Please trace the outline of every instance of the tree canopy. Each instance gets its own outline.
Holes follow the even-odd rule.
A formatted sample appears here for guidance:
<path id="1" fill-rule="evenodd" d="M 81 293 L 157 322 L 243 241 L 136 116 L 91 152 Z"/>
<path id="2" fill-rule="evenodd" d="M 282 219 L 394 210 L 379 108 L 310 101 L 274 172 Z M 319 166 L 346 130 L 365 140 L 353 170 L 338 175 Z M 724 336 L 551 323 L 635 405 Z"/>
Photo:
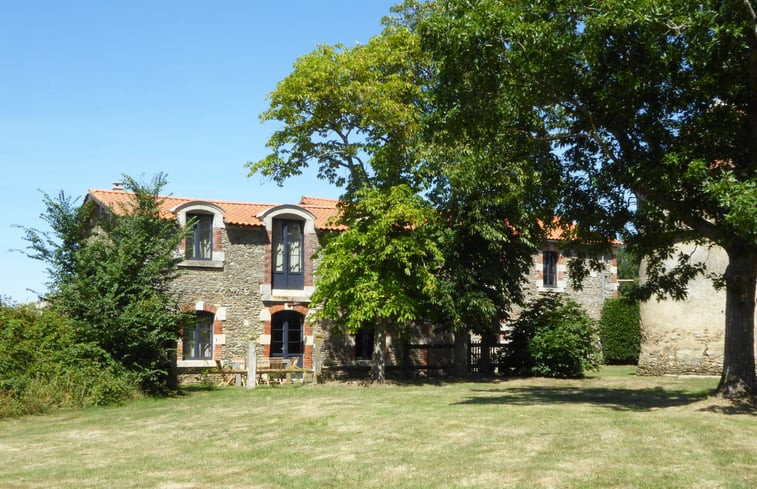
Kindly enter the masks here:
<path id="1" fill-rule="evenodd" d="M 251 172 L 269 176 L 278 184 L 315 162 L 319 165 L 319 177 L 344 188 L 342 222 L 350 229 L 323 248 L 317 292 L 311 305 L 322 307 L 320 316 L 340 321 L 354 321 L 354 330 L 369 319 L 380 322 L 390 319 L 399 334 L 411 323 L 428 319 L 426 304 L 433 303 L 436 323 L 466 333 L 470 327 L 483 331 L 497 330 L 512 305 L 522 301 L 522 287 L 535 247 L 544 231 L 536 217 L 551 216 L 551 208 L 537 205 L 538 197 L 550 196 L 557 171 L 542 174 L 534 168 L 531 149 L 541 146 L 542 158 L 536 158 L 546 168 L 556 169 L 546 144 L 540 142 L 505 148 L 494 144 L 487 155 L 471 150 L 466 141 L 446 142 L 443 132 L 430 132 L 430 124 L 441 126 L 429 109 L 428 89 L 435 76 L 434 64 L 421 52 L 416 26 L 429 13 L 427 4 L 410 1 L 393 9 L 396 15 L 385 20 L 386 29 L 366 44 L 353 47 L 322 46 L 296 61 L 292 72 L 269 97 L 270 107 L 261 117 L 263 121 L 279 120 L 283 125 L 267 142 L 272 154 L 258 162 L 249 164 Z M 408 272 L 406 257 L 424 257 Z M 505 168 L 496 163 L 505 159 L 522 164 Z M 378 242 L 385 249 L 403 250 L 398 254 L 379 253 Z M 377 345 L 384 332 L 383 327 L 375 329 Z M 356 300 L 356 290 L 366 292 L 363 301 Z M 433 277 L 434 288 L 419 287 Z M 356 231 L 374 239 L 358 239 Z M 432 208 L 435 218 L 427 216 Z"/>
<path id="2" fill-rule="evenodd" d="M 721 245 L 729 254 L 730 264 L 722 279 L 727 291 L 725 356 L 720 391 L 731 397 L 750 393 L 755 387 L 753 338 L 757 249 L 757 196 L 755 178 L 757 163 L 757 19 L 752 2 L 744 0 L 696 2 L 684 0 L 660 1 L 643 0 L 510 2 L 441 0 L 419 27 L 422 45 L 438 68 L 432 104 L 450 138 L 502 145 L 526 135 L 531 141 L 550 141 L 552 154 L 562 166 L 559 214 L 564 223 L 576 224 L 571 231 L 576 241 L 600 245 L 620 234 L 632 251 L 647 258 L 651 274 L 639 294 L 684 297 L 686 283 L 703 269 L 683 254 L 673 270 L 660 266 L 682 240 Z"/>
<path id="3" fill-rule="evenodd" d="M 439 295 L 438 272 L 444 262 L 436 235 L 436 214 L 428 204 L 403 184 L 386 189 L 364 188 L 357 192 L 355 202 L 344 207 L 345 220 L 350 227 L 328 239 L 322 252 L 322 261 L 318 269 L 318 286 L 311 299 L 314 304 L 322 304 L 316 317 L 337 323 L 352 333 L 363 327 L 374 328 L 373 379 L 380 382 L 384 381 L 384 350 L 387 330 L 400 337 L 408 335 L 410 326 L 423 320 L 432 320 L 437 316 L 435 304 Z"/>

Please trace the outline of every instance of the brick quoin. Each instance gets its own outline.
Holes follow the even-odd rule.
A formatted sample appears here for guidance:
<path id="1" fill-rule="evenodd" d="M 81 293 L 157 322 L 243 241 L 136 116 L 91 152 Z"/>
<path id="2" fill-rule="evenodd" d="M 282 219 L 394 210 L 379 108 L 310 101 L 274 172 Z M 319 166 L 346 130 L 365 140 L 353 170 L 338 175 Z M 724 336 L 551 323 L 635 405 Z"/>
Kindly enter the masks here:
<path id="1" fill-rule="evenodd" d="M 217 251 L 218 252 L 222 251 L 222 229 L 220 228 L 213 228 L 213 251 Z"/>
<path id="2" fill-rule="evenodd" d="M 265 253 L 264 264 L 264 271 L 263 284 L 268 285 L 272 285 L 272 230 L 266 233 L 267 238 L 264 249 Z M 266 334 L 270 334 L 270 330 L 269 332 Z"/>

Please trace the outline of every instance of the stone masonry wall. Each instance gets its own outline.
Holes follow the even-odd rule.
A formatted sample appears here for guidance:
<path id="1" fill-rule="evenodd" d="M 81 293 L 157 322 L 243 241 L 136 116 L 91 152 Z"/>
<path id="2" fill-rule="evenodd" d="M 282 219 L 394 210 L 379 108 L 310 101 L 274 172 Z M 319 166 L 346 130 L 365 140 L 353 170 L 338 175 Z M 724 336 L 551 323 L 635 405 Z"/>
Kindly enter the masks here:
<path id="1" fill-rule="evenodd" d="M 720 375 L 722 370 L 724 345 L 725 319 L 725 290 L 714 290 L 710 280 L 700 276 L 688 285 L 688 297 L 682 301 L 649 299 L 640 306 L 642 336 L 638 372 L 645 375 L 681 374 Z M 692 254 L 692 261 L 704 262 L 709 272 L 718 274 L 724 272 L 728 259 L 725 251 L 718 247 L 698 246 L 682 243 L 677 249 Z M 645 269 L 643 262 L 639 278 L 644 281 Z"/>
<path id="2" fill-rule="evenodd" d="M 221 342 L 221 357 L 213 360 L 238 361 L 246 358 L 250 335 L 259 336 L 262 332 L 262 326 L 259 318 L 260 312 L 263 307 L 260 294 L 260 285 L 263 281 L 266 235 L 264 228 L 255 228 L 228 226 L 220 230 L 221 246 L 225 253 L 225 259 L 222 268 L 190 267 L 180 266 L 179 275 L 173 284 L 173 292 L 179 303 L 184 306 L 203 302 L 211 304 L 214 308 L 225 308 L 222 324 L 222 334 L 215 339 Z"/>
<path id="3" fill-rule="evenodd" d="M 543 287 L 543 270 L 542 253 L 534 255 L 534 263 L 531 269 L 526 287 L 526 303 L 540 294 L 551 292 L 562 294 L 574 300 L 595 320 L 599 320 L 605 299 L 617 296 L 618 283 L 617 270 L 617 260 L 615 255 L 606 257 L 606 269 L 604 273 L 592 271 L 584 280 L 582 290 L 577 290 L 570 285 L 568 269 L 569 260 L 573 259 L 562 254 L 555 243 L 544 246 L 543 251 L 555 251 L 559 252 L 557 287 L 551 288 Z M 516 316 L 519 310 L 514 310 Z"/>

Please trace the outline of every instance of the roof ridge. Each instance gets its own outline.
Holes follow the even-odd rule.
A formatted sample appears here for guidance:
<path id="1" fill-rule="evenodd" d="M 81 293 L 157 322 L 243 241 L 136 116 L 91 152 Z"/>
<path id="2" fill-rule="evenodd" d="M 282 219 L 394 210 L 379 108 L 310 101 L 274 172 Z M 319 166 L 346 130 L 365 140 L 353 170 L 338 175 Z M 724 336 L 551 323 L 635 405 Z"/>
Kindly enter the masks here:
<path id="1" fill-rule="evenodd" d="M 286 204 L 262 202 L 246 201 L 240 201 L 217 199 L 207 199 L 191 197 L 181 197 L 170 195 L 158 195 L 159 198 L 166 199 L 172 199 L 192 201 L 216 202 L 220 203 L 246 205 L 273 206 L 288 205 Z M 103 192 L 119 194 L 133 194 L 135 193 L 124 190 L 89 189 L 89 192 Z M 288 204 L 289 205 L 300 205 L 298 204 Z"/>

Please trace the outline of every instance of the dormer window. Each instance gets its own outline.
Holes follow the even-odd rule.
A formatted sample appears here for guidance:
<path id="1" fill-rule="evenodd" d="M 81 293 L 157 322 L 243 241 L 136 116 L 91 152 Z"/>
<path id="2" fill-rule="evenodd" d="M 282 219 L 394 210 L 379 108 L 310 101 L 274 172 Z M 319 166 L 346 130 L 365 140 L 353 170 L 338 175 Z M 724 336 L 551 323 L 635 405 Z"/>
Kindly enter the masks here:
<path id="1" fill-rule="evenodd" d="M 273 223 L 272 246 L 273 289 L 296 289 L 300 290 L 304 288 L 304 246 L 303 223 L 299 221 L 274 219 Z"/>
<path id="2" fill-rule="evenodd" d="M 190 201 L 170 210 L 176 215 L 179 226 L 186 226 L 187 233 L 183 249 L 179 250 L 184 259 L 178 266 L 183 267 L 208 268 L 223 268 L 225 257 L 223 246 L 224 210 L 213 203 L 201 201 Z"/>
<path id="3" fill-rule="evenodd" d="M 187 222 L 190 228 L 190 231 L 186 239 L 185 258 L 189 260 L 211 260 L 213 247 L 212 239 L 213 233 L 213 215 L 207 214 L 191 213 L 187 213 Z"/>
<path id="4" fill-rule="evenodd" d="M 265 282 L 261 286 L 261 292 L 264 298 L 297 298 L 297 300 L 306 300 L 313 292 L 313 264 L 311 258 L 315 249 L 314 245 L 317 241 L 315 229 L 315 216 L 308 210 L 295 205 L 280 205 L 266 210 L 257 215 L 264 225 L 268 234 L 268 239 Z"/>

